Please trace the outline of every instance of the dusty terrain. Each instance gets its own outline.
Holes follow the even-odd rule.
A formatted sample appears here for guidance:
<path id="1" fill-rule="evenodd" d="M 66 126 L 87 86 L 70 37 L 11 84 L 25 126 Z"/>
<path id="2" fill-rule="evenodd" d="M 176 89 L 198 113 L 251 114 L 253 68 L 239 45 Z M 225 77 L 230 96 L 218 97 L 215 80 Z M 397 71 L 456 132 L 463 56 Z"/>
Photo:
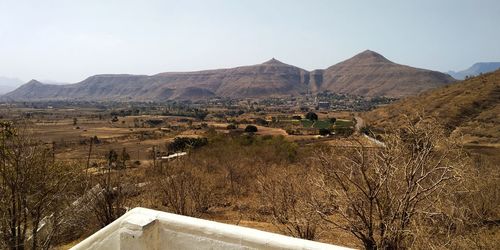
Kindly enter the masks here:
<path id="1" fill-rule="evenodd" d="M 466 80 L 441 88 L 424 93 L 418 96 L 405 99 L 393 104 L 375 110 L 364 115 L 369 123 L 375 127 L 383 128 L 396 127 L 402 123 L 407 115 L 418 114 L 426 116 L 433 116 L 437 118 L 437 122 L 444 124 L 452 135 L 463 137 L 464 144 L 481 145 L 487 145 L 497 147 L 500 145 L 500 131 L 497 126 L 500 122 L 500 70 L 495 72 L 486 74 Z"/>

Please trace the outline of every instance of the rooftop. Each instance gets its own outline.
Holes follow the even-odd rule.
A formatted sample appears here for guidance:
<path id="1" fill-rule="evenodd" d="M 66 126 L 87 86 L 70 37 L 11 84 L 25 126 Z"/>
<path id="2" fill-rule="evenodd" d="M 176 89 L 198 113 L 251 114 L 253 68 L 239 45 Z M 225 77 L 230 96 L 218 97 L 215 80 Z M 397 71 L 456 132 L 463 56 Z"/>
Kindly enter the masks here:
<path id="1" fill-rule="evenodd" d="M 142 208 L 134 208 L 115 221 L 89 237 L 71 249 L 77 250 L 84 249 L 119 249 L 123 250 L 154 249 L 272 249 L 348 249 L 341 247 L 323 243 L 305 240 L 267 232 L 249 228 L 221 223 Z"/>

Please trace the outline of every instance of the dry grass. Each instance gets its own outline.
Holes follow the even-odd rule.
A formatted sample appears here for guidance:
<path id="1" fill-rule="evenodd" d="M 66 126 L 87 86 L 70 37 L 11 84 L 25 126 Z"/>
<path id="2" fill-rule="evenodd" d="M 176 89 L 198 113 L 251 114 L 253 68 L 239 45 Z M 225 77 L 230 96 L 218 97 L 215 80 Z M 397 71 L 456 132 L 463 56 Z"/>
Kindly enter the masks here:
<path id="1" fill-rule="evenodd" d="M 140 159 L 142 165 L 122 170 L 126 174 L 122 182 L 128 184 L 150 182 L 155 182 L 150 149 L 154 146 L 162 148 L 176 136 L 191 137 L 210 136 L 210 145 L 191 152 L 183 165 L 175 161 L 168 163 L 189 168 L 193 173 L 205 175 L 219 184 L 214 189 L 218 195 L 216 200 L 207 212 L 200 214 L 201 218 L 227 223 L 240 225 L 277 233 L 281 233 L 277 227 L 271 223 L 271 218 L 258 214 L 262 205 L 256 192 L 256 176 L 264 173 L 273 166 L 276 173 L 281 173 L 291 167 L 303 167 L 305 162 L 310 161 L 313 151 L 319 147 L 357 147 L 356 141 L 332 138 L 318 140 L 313 136 L 289 136 L 280 128 L 258 127 L 259 131 L 254 137 L 230 135 L 226 129 L 228 123 L 217 121 L 206 121 L 209 128 L 214 128 L 217 133 L 213 134 L 207 133 L 210 129 L 192 129 L 185 123 L 178 122 L 176 117 L 160 117 L 172 126 L 180 126 L 180 129 L 169 132 L 160 132 L 159 128 L 134 128 L 134 119 L 159 119 L 158 116 L 122 117 L 118 123 L 112 123 L 107 120 L 97 120 L 80 114 L 77 125 L 82 129 L 75 129 L 71 118 L 64 118 L 40 120 L 34 124 L 33 131 L 40 140 L 56 142 L 56 155 L 57 159 L 76 160 L 82 164 L 86 163 L 89 144 L 80 141 L 95 135 L 102 139 L 102 143 L 93 145 L 91 162 L 102 162 L 104 154 L 111 149 L 120 150 L 125 147 L 131 156 L 130 163 Z M 500 147 L 483 147 L 489 145 L 498 146 L 495 140 L 498 117 L 493 114 L 494 109 L 485 109 L 473 119 L 461 122 L 455 133 L 463 132 L 468 143 L 477 140 L 481 143 L 470 143 L 466 146 L 471 153 L 483 155 L 491 162 L 500 162 Z M 164 211 L 172 211 L 163 203 L 156 186 L 152 184 L 139 189 L 137 193 L 128 197 L 125 203 L 129 207 L 141 206 Z M 482 228 L 466 232 L 454 238 L 454 244 L 459 248 L 466 246 L 480 246 L 488 241 L 495 242 L 499 234 L 499 227 Z M 338 229 L 325 227 L 317 238 L 318 241 L 358 248 L 363 247 L 351 234 Z M 374 120 L 376 125 L 385 125 L 391 117 L 388 107 L 369 114 L 370 119 L 375 117 L 381 120 Z M 365 146 L 377 146 L 364 137 L 355 137 Z M 395 111 L 397 115 L 405 114 L 413 102 Z M 59 249 L 67 249 L 78 242 L 78 240 L 59 247 Z M 234 178 L 233 183 L 236 188 L 232 190 L 229 178 L 231 170 Z M 445 105 L 449 97 L 443 93 L 441 105 Z M 334 114 L 320 114 L 320 117 L 341 117 Z M 436 112 L 445 112 L 441 108 L 429 105 Z M 428 102 L 435 97 L 420 97 Z M 348 119 L 353 114 L 343 113 L 344 118 Z M 494 181 L 488 183 L 490 189 L 495 187 Z M 487 198 L 494 206 L 494 196 Z M 192 126 L 198 126 L 202 123 L 194 121 Z M 152 135 L 141 139 L 143 133 Z M 443 116 L 445 120 L 456 121 L 446 116 Z M 297 143 L 304 140 L 308 143 Z M 98 230 L 96 225 L 92 230 Z M 59 144 L 64 141 L 68 144 Z"/>
<path id="2" fill-rule="evenodd" d="M 403 117 L 413 113 L 418 112 L 438 117 L 440 123 L 444 124 L 452 135 L 460 136 L 464 135 L 464 143 L 479 144 L 500 144 L 500 130 L 499 126 L 500 122 L 500 97 L 500 70 L 492 73 L 486 74 L 440 88 L 426 92 L 416 97 L 409 98 L 398 102 L 375 110 L 364 115 L 370 124 L 380 129 L 401 124 Z"/>

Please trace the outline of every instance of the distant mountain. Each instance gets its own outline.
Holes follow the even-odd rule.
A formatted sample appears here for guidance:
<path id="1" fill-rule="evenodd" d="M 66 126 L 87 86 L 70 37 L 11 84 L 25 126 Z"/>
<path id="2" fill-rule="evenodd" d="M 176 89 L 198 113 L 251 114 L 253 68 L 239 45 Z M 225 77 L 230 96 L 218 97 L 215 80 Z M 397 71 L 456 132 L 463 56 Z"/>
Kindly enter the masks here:
<path id="1" fill-rule="evenodd" d="M 468 75 L 470 77 L 480 75 L 478 74 L 486 73 L 494 71 L 498 69 L 500 69 L 500 62 L 479 62 L 481 63 L 476 63 L 469 68 L 468 69 L 456 72 L 454 71 L 449 71 L 448 73 L 456 79 L 464 80 Z"/>
<path id="2" fill-rule="evenodd" d="M 44 84 L 34 80 L 5 95 L 0 99 L 17 101 L 50 100 L 102 100 L 133 101 L 190 100 L 204 99 L 213 97 L 244 98 L 256 98 L 290 96 L 295 96 L 310 92 L 315 93 L 327 90 L 336 92 L 370 96 L 387 96 L 398 97 L 418 94 L 422 91 L 451 83 L 454 79 L 443 73 L 404 66 L 393 63 L 373 51 L 366 51 L 348 60 L 323 70 L 315 70 L 311 72 L 279 61 L 274 58 L 261 64 L 233 68 L 192 72 L 174 72 L 162 73 L 150 76 L 144 75 L 98 75 L 90 77 L 79 83 L 64 85 Z"/>
<path id="3" fill-rule="evenodd" d="M 432 115 L 439 118 L 439 122 L 443 123 L 451 132 L 463 136 L 465 142 L 482 143 L 489 143 L 500 144 L 500 70 L 472 78 L 450 85 L 428 91 L 418 96 L 405 99 L 383 107 L 374 110 L 366 114 L 367 122 L 379 128 L 388 128 L 392 126 L 397 126 L 401 123 L 404 116 L 417 112 L 423 112 L 428 115 Z"/>
<path id="4" fill-rule="evenodd" d="M 415 68 L 394 63 L 377 53 L 369 50 L 363 52 L 347 60 L 327 68 L 324 72 L 322 81 L 316 82 L 316 87 L 319 91 L 328 90 L 335 92 L 346 93 L 367 96 L 383 96 L 400 97 L 418 94 L 429 89 L 445 85 L 454 81 L 451 76 L 439 72 Z"/>
<path id="5" fill-rule="evenodd" d="M 4 77 L 0 76 L 0 95 L 3 94 L 7 93 L 14 90 L 24 83 L 20 80 L 16 78 L 12 78 Z"/>
<path id="6" fill-rule="evenodd" d="M 3 97 L 4 100 L 65 100 L 69 99 L 76 100 L 136 100 L 140 101 L 155 100 L 190 99 L 203 99 L 216 96 L 240 98 L 247 97 L 260 97 L 298 95 L 307 91 L 308 72 L 297 67 L 285 64 L 273 58 L 265 63 L 228 69 L 211 70 L 194 72 L 183 72 L 161 73 L 153 76 L 139 75 L 98 75 L 90 77 L 79 83 L 66 85 L 44 84 L 35 80 L 29 82 Z"/>
<path id="7" fill-rule="evenodd" d="M 227 69 L 205 71 L 184 73 L 162 73 L 155 76 L 162 85 L 168 85 L 169 88 L 173 88 L 176 92 L 180 91 L 185 92 L 184 88 L 191 88 L 190 92 L 197 88 L 210 91 L 216 96 L 242 98 L 249 97 L 263 97 L 293 95 L 298 95 L 307 91 L 307 85 L 309 78 L 309 74 L 307 71 L 294 66 L 283 63 L 274 58 L 261 64 Z M 168 98 L 179 99 L 175 93 Z"/>

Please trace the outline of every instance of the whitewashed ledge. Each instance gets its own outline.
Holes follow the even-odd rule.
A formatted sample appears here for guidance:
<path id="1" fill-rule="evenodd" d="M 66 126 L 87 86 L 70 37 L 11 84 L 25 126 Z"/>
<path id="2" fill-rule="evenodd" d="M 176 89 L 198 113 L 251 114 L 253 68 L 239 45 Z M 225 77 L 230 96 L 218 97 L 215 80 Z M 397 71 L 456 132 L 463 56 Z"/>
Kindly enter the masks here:
<path id="1" fill-rule="evenodd" d="M 156 250 L 163 249 L 174 249 L 178 250 L 185 249 L 349 249 L 343 247 L 276 234 L 239 226 L 226 224 L 142 208 L 134 208 L 112 223 L 95 233 L 72 248 L 76 250 L 87 249 L 111 249 L 129 250 L 152 249 Z"/>

